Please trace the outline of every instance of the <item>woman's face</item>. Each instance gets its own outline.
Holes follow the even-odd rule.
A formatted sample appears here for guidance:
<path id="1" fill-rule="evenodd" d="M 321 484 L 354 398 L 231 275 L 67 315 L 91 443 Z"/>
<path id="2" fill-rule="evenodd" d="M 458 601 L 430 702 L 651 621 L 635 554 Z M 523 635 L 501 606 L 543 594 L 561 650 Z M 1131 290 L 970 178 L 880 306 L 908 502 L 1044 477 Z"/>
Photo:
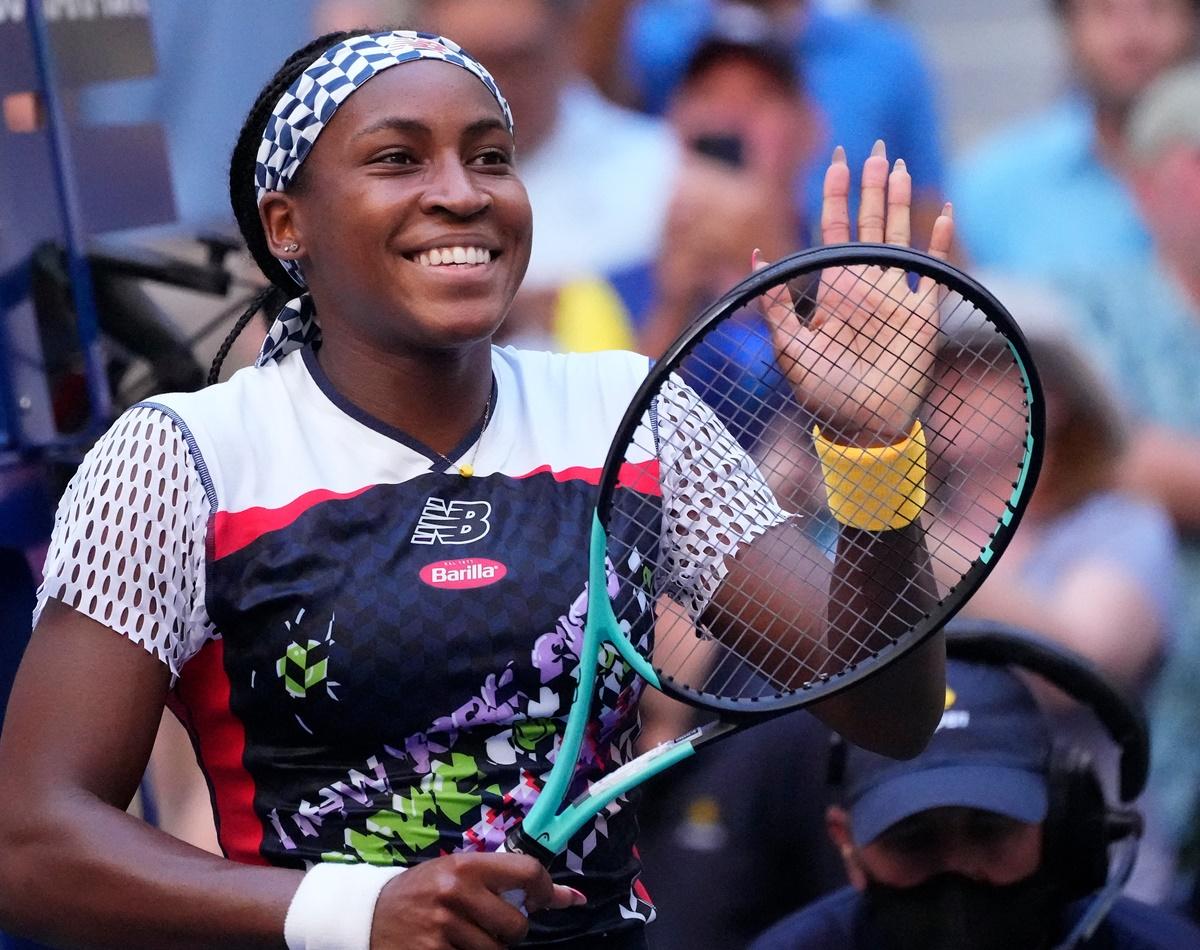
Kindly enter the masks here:
<path id="1" fill-rule="evenodd" d="M 278 198 L 274 212 L 264 200 L 263 212 L 269 235 L 290 224 L 301 250 L 299 259 L 326 334 L 343 331 L 384 350 L 448 349 L 489 338 L 502 321 L 525 273 L 530 251 L 531 212 L 527 194 L 515 172 L 513 142 L 498 104 L 478 79 L 458 66 L 431 60 L 400 64 L 373 77 L 344 102 L 316 142 L 292 191 Z"/>

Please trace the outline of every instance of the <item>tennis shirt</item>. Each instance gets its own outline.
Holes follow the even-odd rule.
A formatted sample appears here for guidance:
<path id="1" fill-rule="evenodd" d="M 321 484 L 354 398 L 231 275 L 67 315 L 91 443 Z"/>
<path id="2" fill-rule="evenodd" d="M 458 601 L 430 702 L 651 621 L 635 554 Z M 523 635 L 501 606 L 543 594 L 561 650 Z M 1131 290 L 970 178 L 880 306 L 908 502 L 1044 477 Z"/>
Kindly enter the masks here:
<path id="1" fill-rule="evenodd" d="M 211 787 L 221 847 L 235 861 L 301 868 L 319 861 L 406 865 L 453 851 L 494 851 L 536 798 L 557 750 L 571 699 L 586 607 L 587 555 L 596 485 L 614 430 L 649 366 L 646 358 L 627 353 L 557 355 L 494 349 L 491 411 L 448 459 L 362 411 L 334 390 L 309 347 L 197 393 L 162 396 L 126 412 L 90 452 L 61 501 L 37 610 L 53 596 L 143 646 L 172 669 L 170 705 L 190 732 Z M 618 798 L 573 838 L 552 873 L 589 895 L 588 906 L 537 915 L 532 940 L 640 929 L 654 911 L 638 880 L 635 818 L 627 798 Z M 665 449 L 626 455 L 623 484 L 654 499 L 663 523 L 663 576 L 653 582 L 698 616 L 723 576 L 725 550 L 697 555 L 673 515 L 704 489 L 683 479 Z M 640 682 L 612 650 L 600 658 L 602 672 L 573 795 L 632 756 Z M 641 567 L 610 564 L 609 591 L 636 644 L 648 650 L 654 598 L 646 596 Z M 779 518 L 773 500 L 748 462 L 734 510 L 763 513 L 763 528 Z M 690 395 L 681 389 L 657 399 L 651 444 L 680 438 L 675 400 Z"/>

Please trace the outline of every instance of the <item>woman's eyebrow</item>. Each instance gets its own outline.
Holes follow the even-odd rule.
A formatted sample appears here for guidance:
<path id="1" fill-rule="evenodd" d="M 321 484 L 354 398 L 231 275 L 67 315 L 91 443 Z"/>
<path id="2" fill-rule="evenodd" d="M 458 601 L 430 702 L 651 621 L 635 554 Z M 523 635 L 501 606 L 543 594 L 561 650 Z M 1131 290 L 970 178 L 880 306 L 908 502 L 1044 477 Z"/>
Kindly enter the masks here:
<path id="1" fill-rule="evenodd" d="M 355 133 L 354 140 L 383 131 L 391 131 L 422 134 L 428 135 L 432 133 L 431 127 L 426 123 L 419 120 L 397 116 L 388 116 L 376 121 Z M 493 131 L 507 131 L 507 125 L 498 117 L 488 116 L 469 123 L 463 130 L 464 136 L 474 136 Z"/>
<path id="2" fill-rule="evenodd" d="M 497 117 L 489 116 L 475 121 L 467 125 L 464 130 L 464 134 L 470 136 L 478 135 L 486 132 L 497 131 L 507 132 L 508 128 L 507 124 Z"/>
<path id="3" fill-rule="evenodd" d="M 429 134 L 432 130 L 427 124 L 418 120 L 404 118 L 396 116 L 390 116 L 380 119 L 355 133 L 354 138 L 356 139 L 383 131 L 415 132 Z"/>

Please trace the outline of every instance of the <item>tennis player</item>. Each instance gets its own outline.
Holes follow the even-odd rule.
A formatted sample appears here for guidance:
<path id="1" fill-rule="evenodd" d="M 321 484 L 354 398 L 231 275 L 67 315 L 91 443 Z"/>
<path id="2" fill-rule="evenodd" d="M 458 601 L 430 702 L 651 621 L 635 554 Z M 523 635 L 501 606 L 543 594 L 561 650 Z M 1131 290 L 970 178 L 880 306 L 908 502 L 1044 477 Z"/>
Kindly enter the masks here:
<path id="1" fill-rule="evenodd" d="M 492 348 L 491 341 L 519 286 L 529 257 L 532 211 L 515 169 L 512 115 L 487 70 L 448 39 L 409 32 L 325 35 L 290 58 L 254 103 L 231 159 L 231 202 L 250 249 L 272 286 L 240 321 L 218 357 L 261 305 L 276 315 L 257 365 L 199 393 L 164 395 L 128 410 L 89 453 L 61 502 L 35 621 L 0 742 L 0 926 L 50 942 L 95 947 L 490 948 L 518 943 L 639 948 L 652 907 L 638 882 L 633 809 L 620 799 L 578 836 L 551 876 L 531 857 L 493 853 L 536 797 L 574 688 L 573 655 L 582 621 L 593 486 L 620 416 L 648 367 L 646 358 L 626 353 L 561 356 Z M 816 709 L 855 742 L 889 754 L 915 755 L 936 723 L 942 699 L 942 646 L 937 636 L 880 675 Z M 142 774 L 164 703 L 188 727 L 209 782 L 225 860 L 190 848 L 124 813 Z M 618 661 L 598 691 L 601 728 L 589 740 L 589 779 L 627 758 L 637 727 L 637 679 Z M 865 166 L 859 238 L 908 244 L 909 179 L 902 166 L 890 171 L 881 146 Z M 672 583 L 701 611 L 720 583 L 729 549 L 696 556 Z M 826 241 L 849 240 L 849 170 L 839 157 L 830 169 L 823 226 Z M 763 503 L 750 478 L 731 507 L 752 515 Z M 870 388 L 846 366 L 844 400 L 856 407 Z M 884 442 L 905 442 L 913 407 L 899 411 Z M 953 230 L 948 214 L 935 227 L 931 250 L 944 255 Z M 523 889 L 530 919 L 498 895 Z"/>

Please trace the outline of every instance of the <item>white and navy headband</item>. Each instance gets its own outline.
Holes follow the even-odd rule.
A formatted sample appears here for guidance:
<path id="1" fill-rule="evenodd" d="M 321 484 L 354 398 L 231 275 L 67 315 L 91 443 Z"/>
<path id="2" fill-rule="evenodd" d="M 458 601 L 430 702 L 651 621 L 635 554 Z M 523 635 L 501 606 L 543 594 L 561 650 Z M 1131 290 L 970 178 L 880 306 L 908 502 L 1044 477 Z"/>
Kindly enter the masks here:
<path id="1" fill-rule="evenodd" d="M 467 70 L 481 81 L 499 104 L 510 132 L 514 129 L 511 109 L 488 70 L 453 41 L 434 34 L 412 31 L 386 31 L 352 37 L 335 45 L 308 66 L 280 97 L 269 117 L 257 155 L 255 169 L 256 196 L 259 202 L 270 191 L 286 191 L 315 143 L 317 137 L 350 94 L 379 72 L 403 63 L 427 59 L 440 60 Z M 276 317 L 255 364 L 261 366 L 319 337 L 311 298 L 307 293 L 290 301 Z M 280 260 L 281 265 L 299 286 L 306 284 L 296 261 Z"/>

